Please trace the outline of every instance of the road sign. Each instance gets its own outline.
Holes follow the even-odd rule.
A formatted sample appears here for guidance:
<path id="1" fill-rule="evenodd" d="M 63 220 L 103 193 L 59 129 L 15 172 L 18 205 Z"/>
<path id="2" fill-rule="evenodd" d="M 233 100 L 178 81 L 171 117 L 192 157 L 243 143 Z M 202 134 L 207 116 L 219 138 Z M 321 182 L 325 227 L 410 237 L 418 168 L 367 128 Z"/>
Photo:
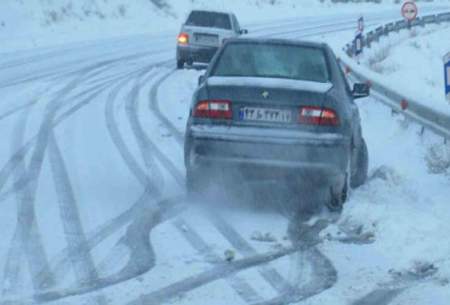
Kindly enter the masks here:
<path id="1" fill-rule="evenodd" d="M 402 6 L 401 11 L 402 15 L 406 20 L 410 21 L 415 20 L 418 14 L 418 9 L 415 3 L 411 1 L 406 1 Z"/>
<path id="2" fill-rule="evenodd" d="M 363 37 L 362 32 L 357 32 L 353 42 L 354 48 L 354 53 L 356 56 L 360 55 L 363 51 Z"/>
<path id="3" fill-rule="evenodd" d="M 445 83 L 445 92 L 447 101 L 450 103 L 450 52 L 444 56 L 444 65 Z"/>

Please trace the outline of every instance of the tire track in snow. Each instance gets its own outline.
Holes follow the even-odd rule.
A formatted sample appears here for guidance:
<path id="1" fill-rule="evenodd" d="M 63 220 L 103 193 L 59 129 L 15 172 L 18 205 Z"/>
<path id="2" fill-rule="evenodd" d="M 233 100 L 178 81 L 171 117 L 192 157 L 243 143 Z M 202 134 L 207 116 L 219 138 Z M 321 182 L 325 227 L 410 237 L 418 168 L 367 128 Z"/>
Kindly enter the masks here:
<path id="1" fill-rule="evenodd" d="M 224 278 L 253 267 L 268 263 L 296 252 L 298 249 L 294 247 L 290 247 L 281 250 L 257 255 L 230 262 L 223 263 L 211 269 L 186 278 L 158 290 L 141 296 L 127 305 L 155 305 L 164 304 L 173 299 L 181 296 L 188 292 L 217 280 Z"/>
<path id="2" fill-rule="evenodd" d="M 142 202 L 144 205 L 135 206 L 133 218 L 131 223 L 127 230 L 127 233 L 120 242 L 127 243 L 130 247 L 131 257 L 135 258 L 118 273 L 104 278 L 100 278 L 92 285 L 87 285 L 56 290 L 48 290 L 36 293 L 30 296 L 24 297 L 20 299 L 4 299 L 0 303 L 5 305 L 20 304 L 31 305 L 60 300 L 70 297 L 83 295 L 89 293 L 130 280 L 147 272 L 153 267 L 154 260 L 150 254 L 153 250 L 149 238 L 149 234 L 152 229 L 161 223 L 171 219 L 177 215 L 182 209 L 179 204 L 182 198 L 174 197 L 157 202 L 155 206 L 151 207 L 147 205 L 148 201 Z"/>
<path id="3" fill-rule="evenodd" d="M 212 211 L 208 214 L 212 217 L 210 219 L 221 234 L 226 237 L 226 238 L 234 248 L 238 250 L 244 257 L 250 257 L 256 255 L 257 251 L 229 224 L 218 214 Z M 292 293 L 294 289 L 289 282 L 282 277 L 277 270 L 271 267 L 267 266 L 262 266 L 258 268 L 258 271 L 265 280 L 276 290 L 278 294 Z"/>
<path id="4" fill-rule="evenodd" d="M 31 142 L 37 141 L 38 135 L 36 135 L 32 140 L 28 142 L 15 152 L 13 154 L 3 167 L 0 172 L 0 190 L 2 189 L 8 178 L 17 166 L 19 162 L 23 162 L 23 160 L 26 154 L 30 150 L 32 146 Z M 94 65 L 91 70 L 84 70 L 80 71 L 79 75 L 72 80 L 71 82 L 56 93 L 57 99 L 61 99 L 65 97 L 69 92 L 84 81 L 82 78 L 85 76 L 83 75 L 96 70 L 97 68 L 101 68 L 101 66 Z M 80 94 L 72 99 L 77 99 L 81 97 L 88 90 Z M 102 71 L 97 71 L 96 73 L 92 73 L 94 76 Z M 23 177 L 18 181 L 22 181 L 24 179 Z M 64 101 L 60 104 L 65 104 L 66 101 Z M 14 182 L 16 183 L 20 185 L 20 182 Z M 43 96 L 41 96 L 36 99 L 38 99 Z M 52 124 L 55 126 L 58 124 Z"/>
<path id="5" fill-rule="evenodd" d="M 104 60 L 104 55 L 100 55 L 95 58 L 81 59 L 76 59 L 70 62 L 66 62 L 62 65 L 52 70 L 46 69 L 39 71 L 34 74 L 29 74 L 26 76 L 19 76 L 14 79 L 3 82 L 0 82 L 0 89 L 1 89 L 17 85 L 22 85 L 33 81 L 50 79 L 55 76 L 59 75 L 59 77 L 65 76 L 68 77 L 75 76 L 79 75 L 81 71 L 88 69 L 93 65 L 89 64 L 94 60 L 100 59 L 97 65 L 105 66 L 109 65 L 113 63 L 128 61 L 134 59 L 142 57 L 146 57 L 150 56 L 152 52 L 141 52 L 135 54 L 117 57 Z M 87 65 L 80 69 L 80 65 L 84 64 Z"/>
<path id="6" fill-rule="evenodd" d="M 177 71 L 176 69 L 172 69 L 166 73 L 155 83 L 151 89 L 149 96 L 149 105 L 148 103 L 150 109 L 162 123 L 169 131 L 174 137 L 174 138 L 181 146 L 184 142 L 184 136 L 173 124 L 165 115 L 163 115 L 160 109 L 158 101 L 158 91 L 161 84 L 165 81 Z"/>
<path id="7" fill-rule="evenodd" d="M 148 154 L 148 149 L 153 154 L 171 175 L 177 183 L 179 185 L 184 185 L 184 178 L 179 172 L 177 168 L 173 163 L 159 148 L 149 136 L 148 136 L 139 119 L 139 105 L 138 100 L 139 92 L 137 91 L 135 92 L 136 98 L 132 103 L 129 115 L 131 122 L 135 127 L 134 131 L 138 139 L 143 142 L 141 153 L 144 155 Z M 166 76 L 164 75 L 156 81 L 152 86 L 151 91 L 163 81 Z M 138 86 L 134 88 L 138 91 Z"/>
<path id="8" fill-rule="evenodd" d="M 142 211 L 147 203 L 150 194 L 147 189 L 144 194 L 131 208 L 121 215 L 114 219 L 92 234 L 88 241 L 88 247 L 92 248 L 108 236 L 130 221 L 134 219 L 134 221 L 127 231 L 128 238 L 123 242 L 127 242 L 134 258 L 119 274 L 103 279 L 99 279 L 95 287 L 85 287 L 75 288 L 58 291 L 49 291 L 42 293 L 34 294 L 34 302 L 46 301 L 60 299 L 68 296 L 81 294 L 89 292 L 130 279 L 146 272 L 153 267 L 153 260 L 142 260 L 142 257 L 151 257 L 145 253 L 151 253 L 151 246 L 148 241 L 148 237 L 151 228 L 147 227 L 153 223 L 148 221 L 148 215 L 144 217 Z M 181 199 L 176 199 L 172 201 L 170 200 L 159 202 L 160 211 L 163 215 L 160 219 L 165 220 L 177 214 L 181 209 L 172 207 L 174 203 L 178 203 Z M 59 265 L 66 265 L 65 262 L 70 253 L 66 248 L 60 256 Z M 146 249 L 145 251 L 136 250 L 136 244 L 141 245 L 148 245 L 137 248 Z M 114 99 L 116 98 L 110 94 L 109 97 Z"/>
<path id="9" fill-rule="evenodd" d="M 55 128 L 72 115 L 92 101 L 92 96 L 100 94 L 103 89 L 108 89 L 106 88 L 120 79 L 135 75 L 136 71 L 128 72 L 123 75 L 119 75 L 109 79 L 104 83 L 96 85 L 74 96 L 71 100 L 82 100 L 73 106 L 56 118 L 52 128 Z M 7 181 L 8 178 L 15 169 L 20 161 L 21 162 L 37 140 L 37 136 L 35 136 L 13 154 L 0 171 L 0 191 Z M 19 180 L 14 182 L 11 189 L 3 192 L 0 196 L 0 201 L 5 200 L 8 196 L 26 185 L 31 181 L 26 180 L 26 177 L 22 177 Z M 84 95 L 92 94 L 88 98 L 84 98 Z"/>
<path id="10" fill-rule="evenodd" d="M 43 245 L 37 225 L 34 203 L 43 161 L 44 157 L 44 153 L 47 143 L 48 125 L 52 122 L 54 113 L 56 110 L 57 102 L 62 99 L 81 82 L 81 78 L 85 76 L 84 72 L 78 77 L 68 83 L 46 107 L 46 115 L 38 133 L 37 143 L 29 164 L 28 168 L 25 168 L 25 164 L 20 159 L 17 163 L 18 166 L 14 173 L 20 177 L 28 177 L 30 181 L 21 191 L 18 199 L 19 201 L 18 219 L 12 243 L 13 247 L 7 258 L 5 271 L 10 272 L 19 272 L 21 269 L 13 269 L 9 267 L 17 264 L 17 260 L 21 257 L 18 252 L 23 251 L 28 260 L 35 290 L 39 290 L 52 287 L 55 283 L 52 272 L 50 269 L 49 261 Z M 36 275 L 43 271 L 46 275 L 47 281 L 36 286 Z M 5 274 L 3 278 L 15 278 L 16 274 Z M 16 246 L 21 243 L 21 248 Z M 24 130 L 19 131 L 23 134 Z M 12 283 L 7 284 L 12 285 Z"/>
<path id="11" fill-rule="evenodd" d="M 270 300 L 254 304 L 255 305 L 283 305 L 302 302 L 329 289 L 334 286 L 337 281 L 337 273 L 330 260 L 323 255 L 319 250 L 314 247 L 310 249 L 301 249 L 293 255 L 305 256 L 300 258 L 301 260 L 305 259 L 311 263 L 314 272 L 312 280 L 302 287 L 295 287 L 292 291 L 286 292 Z"/>
<path id="12" fill-rule="evenodd" d="M 69 255 L 76 280 L 78 285 L 89 285 L 92 283 L 97 282 L 99 278 L 90 250 L 87 245 L 87 239 L 83 228 L 79 211 L 74 192 L 72 187 L 67 169 L 60 149 L 56 141 L 55 135 L 52 129 L 49 141 L 49 158 L 60 211 L 60 219 L 61 217 L 64 232 L 69 251 Z M 100 297 L 97 301 L 98 304 L 105 304 L 106 300 Z"/>
<path id="13" fill-rule="evenodd" d="M 0 115 L 0 121 L 23 110 L 28 108 L 34 105 L 38 101 L 32 101 L 16 107 L 15 107 L 1 114 Z"/>
<path id="14" fill-rule="evenodd" d="M 371 292 L 365 296 L 358 300 L 351 304 L 356 305 L 386 305 L 390 303 L 401 293 L 406 289 L 404 288 L 399 288 L 397 289 L 378 289 Z"/>
<path id="15" fill-rule="evenodd" d="M 100 228 L 89 235 L 87 245 L 87 249 L 92 249 L 109 236 L 118 230 L 129 221 L 135 213 L 135 208 L 131 208 L 113 220 L 105 224 Z M 109 88 L 114 82 L 128 82 L 127 78 L 135 74 L 141 72 L 138 70 L 119 77 L 102 85 L 97 92 L 74 106 L 58 118 L 62 120 L 71 115 L 85 105 L 91 102 L 92 99 L 101 94 L 102 91 Z M 53 267 L 58 281 L 62 281 L 67 274 L 70 267 L 70 250 L 66 248 L 53 260 L 54 262 Z M 108 101 L 114 100 L 116 92 L 114 88 L 108 96 Z M 136 202 L 141 203 L 146 200 L 144 196 L 141 196 Z M 45 275 L 41 275 L 41 280 L 44 280 Z M 109 123 L 115 127 L 114 121 Z M 116 87 L 120 87 L 121 83 Z M 121 80 L 125 78 L 125 81 Z"/>
<path id="16" fill-rule="evenodd" d="M 13 237 L 10 248 L 7 255 L 9 257 L 17 257 L 13 260 L 8 260 L 9 263 L 5 264 L 3 273 L 2 284 L 2 295 L 15 294 L 23 289 L 23 273 L 24 253 L 21 249 L 22 245 L 22 239 L 20 230 L 16 230 Z M 13 150 L 22 144 L 29 114 L 29 110 L 27 110 L 17 122 L 14 131 L 12 144 L 11 146 Z M 22 194 L 16 194 L 17 201 L 21 202 L 21 198 Z M 17 207 L 18 211 L 22 210 L 22 206 L 20 203 Z M 16 220 L 19 222 L 19 215 Z M 21 168 L 21 172 L 26 169 Z"/>
<path id="17" fill-rule="evenodd" d="M 156 76 L 155 72 L 151 73 L 148 78 L 143 81 L 141 79 L 150 71 L 145 71 L 137 76 L 134 82 L 134 84 L 131 90 L 127 95 L 125 109 L 128 119 L 139 148 L 145 166 L 146 172 L 152 176 L 151 179 L 148 175 L 146 175 L 149 179 L 146 187 L 150 187 L 152 191 L 157 197 L 161 196 L 162 190 L 164 186 L 164 178 L 160 170 L 157 166 L 152 155 L 155 150 L 155 147 L 151 145 L 149 140 L 146 136 L 144 129 L 140 123 L 139 118 L 139 95 L 141 82 L 146 83 L 145 82 L 150 80 Z"/>
<path id="18" fill-rule="evenodd" d="M 48 289 L 55 285 L 54 275 L 50 268 L 49 261 L 45 252 L 37 225 L 34 203 L 37 187 L 45 152 L 48 142 L 49 131 L 52 130 L 54 117 L 57 111 L 64 103 L 57 103 L 61 100 L 64 100 L 67 95 L 80 84 L 85 77 L 95 70 L 99 66 L 95 66 L 91 69 L 88 69 L 72 80 L 57 93 L 55 98 L 50 101 L 46 108 L 46 114 L 36 137 L 36 146 L 27 169 L 23 161 L 25 156 L 24 151 L 19 150 L 21 159 L 12 158 L 15 166 L 10 169 L 17 177 L 25 177 L 29 182 L 20 190 L 18 219 L 11 250 L 7 257 L 5 271 L 13 273 L 3 275 L 6 278 L 15 278 L 20 269 L 8 267 L 18 264 L 20 257 L 19 253 L 23 251 L 28 261 L 35 290 Z M 40 280 L 43 274 L 46 280 Z M 31 148 L 31 144 L 23 146 Z M 21 248 L 16 246 L 21 243 Z"/>
<path id="19" fill-rule="evenodd" d="M 210 261 L 219 262 L 224 260 L 221 257 L 214 253 L 214 252 L 211 248 L 192 227 L 189 226 L 184 219 L 179 218 L 173 223 L 178 230 L 193 247 L 196 251 L 204 257 L 206 261 Z M 262 297 L 243 279 L 236 275 L 231 275 L 225 278 L 229 284 L 233 289 L 246 303 L 250 304 L 262 301 Z"/>

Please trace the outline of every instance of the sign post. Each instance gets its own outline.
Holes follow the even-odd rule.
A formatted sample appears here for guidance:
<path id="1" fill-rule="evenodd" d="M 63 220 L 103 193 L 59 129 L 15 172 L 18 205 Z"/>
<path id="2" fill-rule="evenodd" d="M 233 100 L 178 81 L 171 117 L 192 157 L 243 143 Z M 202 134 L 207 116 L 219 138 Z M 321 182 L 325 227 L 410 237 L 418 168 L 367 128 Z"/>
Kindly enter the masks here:
<path id="1" fill-rule="evenodd" d="M 353 52 L 355 56 L 357 59 L 358 65 L 359 63 L 359 58 L 363 51 L 363 39 L 364 23 L 364 19 L 362 16 L 358 19 L 357 28 L 357 29 L 353 43 Z"/>
<path id="2" fill-rule="evenodd" d="M 444 56 L 444 68 L 445 82 L 444 87 L 445 85 L 445 93 L 447 101 L 450 103 L 450 52 Z"/>
<path id="3" fill-rule="evenodd" d="M 354 55 L 358 57 L 363 51 L 363 36 L 361 32 L 357 32 L 354 39 Z"/>
<path id="4" fill-rule="evenodd" d="M 362 15 L 358 20 L 358 31 L 361 33 L 365 32 L 364 31 L 364 27 L 365 27 L 364 23 L 364 19 Z"/>

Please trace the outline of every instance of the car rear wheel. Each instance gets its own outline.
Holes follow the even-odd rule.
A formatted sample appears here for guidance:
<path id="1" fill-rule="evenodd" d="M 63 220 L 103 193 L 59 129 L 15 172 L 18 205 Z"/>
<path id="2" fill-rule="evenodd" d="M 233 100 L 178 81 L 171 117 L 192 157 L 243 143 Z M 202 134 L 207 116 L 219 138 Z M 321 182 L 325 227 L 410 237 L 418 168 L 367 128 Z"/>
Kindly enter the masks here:
<path id="1" fill-rule="evenodd" d="M 177 69 L 183 69 L 184 67 L 185 62 L 182 60 L 177 60 Z"/>
<path id="2" fill-rule="evenodd" d="M 344 185 L 341 190 L 336 191 L 332 189 L 334 188 L 330 188 L 329 196 L 326 200 L 325 204 L 327 208 L 330 212 L 338 212 L 338 213 L 342 212 L 345 201 L 346 202 L 348 194 L 348 179 L 346 178 Z"/>
<path id="3" fill-rule="evenodd" d="M 356 170 L 352 171 L 352 175 L 350 180 L 350 184 L 352 188 L 356 188 L 364 184 L 367 178 L 368 172 L 368 149 L 366 143 L 364 139 L 363 138 L 357 154 L 356 166 Z"/>

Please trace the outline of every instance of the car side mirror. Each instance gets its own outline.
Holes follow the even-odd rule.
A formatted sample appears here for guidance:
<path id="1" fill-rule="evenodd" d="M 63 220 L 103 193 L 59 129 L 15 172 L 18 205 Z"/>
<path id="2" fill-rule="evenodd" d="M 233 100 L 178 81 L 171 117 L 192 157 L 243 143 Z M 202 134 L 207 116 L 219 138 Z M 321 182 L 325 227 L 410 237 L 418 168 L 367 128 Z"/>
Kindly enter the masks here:
<path id="1" fill-rule="evenodd" d="M 205 75 L 200 75 L 198 79 L 198 85 L 200 86 L 206 79 Z"/>
<path id="2" fill-rule="evenodd" d="M 246 29 L 242 29 L 238 32 L 242 35 L 245 34 L 248 34 L 248 30 Z"/>
<path id="3" fill-rule="evenodd" d="M 352 94 L 354 99 L 362 98 L 367 97 L 370 95 L 370 87 L 368 84 L 362 83 L 355 83 L 353 87 L 353 89 Z"/>

